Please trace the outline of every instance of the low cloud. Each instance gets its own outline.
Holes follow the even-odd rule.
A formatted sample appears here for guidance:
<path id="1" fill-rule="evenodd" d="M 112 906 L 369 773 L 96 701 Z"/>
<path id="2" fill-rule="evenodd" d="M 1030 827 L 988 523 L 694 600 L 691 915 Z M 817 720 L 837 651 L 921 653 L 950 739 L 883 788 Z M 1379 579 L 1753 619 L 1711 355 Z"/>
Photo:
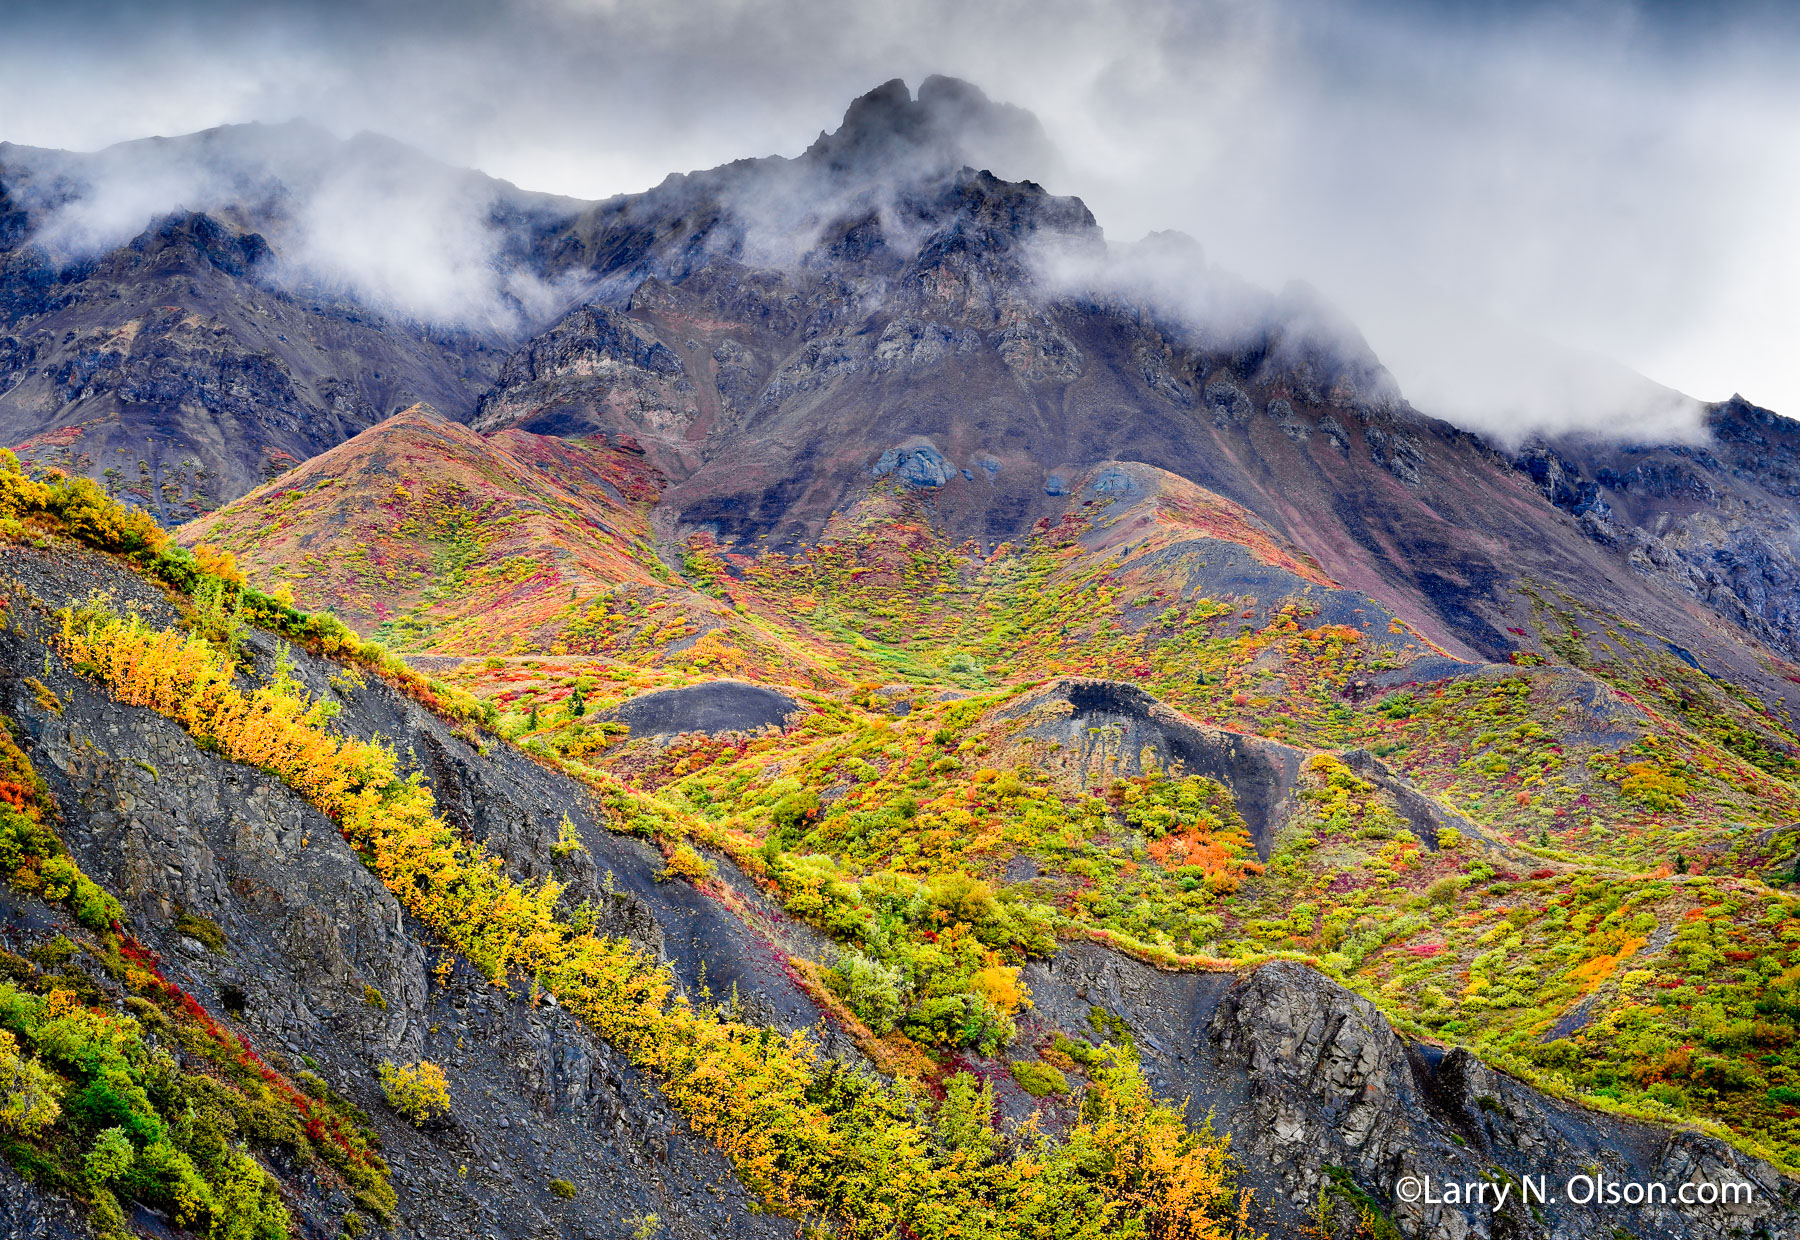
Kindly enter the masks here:
<path id="1" fill-rule="evenodd" d="M 205 212 L 264 235 L 273 250 L 266 276 L 316 297 L 349 300 L 406 320 L 504 335 L 545 319 L 579 295 L 580 287 L 541 280 L 513 258 L 526 241 L 525 221 L 531 214 L 564 215 L 577 205 L 520 192 L 485 175 L 444 165 L 392 140 L 367 133 L 345 142 L 307 123 L 234 126 L 175 139 L 129 142 L 86 156 L 40 151 L 0 151 L 0 162 L 15 174 L 10 190 L 32 211 L 36 224 L 31 239 L 59 263 L 85 259 L 126 244 L 157 219 L 173 212 Z"/>

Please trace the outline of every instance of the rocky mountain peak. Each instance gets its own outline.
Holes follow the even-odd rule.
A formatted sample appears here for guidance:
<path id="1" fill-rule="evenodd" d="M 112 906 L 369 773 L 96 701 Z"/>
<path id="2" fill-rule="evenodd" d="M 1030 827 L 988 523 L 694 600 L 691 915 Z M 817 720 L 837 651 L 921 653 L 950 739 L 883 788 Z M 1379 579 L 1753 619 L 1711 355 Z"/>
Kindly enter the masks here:
<path id="1" fill-rule="evenodd" d="M 801 158 L 806 162 L 842 173 L 901 180 L 940 175 L 965 166 L 1015 177 L 1030 172 L 1042 176 L 1055 166 L 1056 154 L 1035 114 L 1016 106 L 992 101 L 975 85 L 959 79 L 935 75 L 924 80 L 915 97 L 903 80 L 896 78 L 853 100 L 836 132 L 823 132 Z"/>
<path id="2" fill-rule="evenodd" d="M 175 212 L 155 221 L 128 244 L 128 251 L 150 263 L 169 256 L 177 262 L 189 256 L 196 256 L 229 275 L 242 277 L 271 256 L 270 246 L 260 233 L 237 231 L 204 212 Z"/>

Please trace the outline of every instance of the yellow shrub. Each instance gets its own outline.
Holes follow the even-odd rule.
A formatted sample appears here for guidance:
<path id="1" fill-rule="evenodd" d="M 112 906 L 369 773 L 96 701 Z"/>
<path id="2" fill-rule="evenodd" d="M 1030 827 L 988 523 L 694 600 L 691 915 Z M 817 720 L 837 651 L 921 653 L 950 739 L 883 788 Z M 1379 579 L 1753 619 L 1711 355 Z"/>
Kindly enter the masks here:
<path id="1" fill-rule="evenodd" d="M 1656 812 L 1675 812 L 1684 808 L 1689 785 L 1686 779 L 1665 770 L 1656 763 L 1641 760 L 1626 765 L 1620 784 L 1621 792 L 1627 797 Z"/>
<path id="2" fill-rule="evenodd" d="M 677 845 L 669 855 L 663 877 L 681 877 L 696 884 L 702 882 L 711 875 L 711 866 L 690 845 L 683 843 Z"/>
<path id="3" fill-rule="evenodd" d="M 446 1077 L 439 1066 L 427 1060 L 421 1060 L 413 1064 L 397 1066 L 387 1061 L 380 1066 L 379 1074 L 384 1094 L 390 1106 L 416 1125 L 447 1116 L 451 1108 Z"/>
<path id="4" fill-rule="evenodd" d="M 0 1129 L 28 1137 L 54 1122 L 60 1114 L 60 1082 L 38 1062 L 20 1052 L 17 1040 L 11 1032 L 0 1030 Z"/>
<path id="5" fill-rule="evenodd" d="M 233 554 L 209 544 L 202 543 L 191 549 L 196 561 L 201 570 L 234 585 L 241 586 L 245 583 L 245 576 L 237 564 Z"/>
<path id="6" fill-rule="evenodd" d="M 1019 981 L 1019 970 L 1013 966 L 993 964 L 979 970 L 970 979 L 969 988 L 971 992 L 986 997 L 1009 1018 L 1030 1003 L 1029 989 Z"/>

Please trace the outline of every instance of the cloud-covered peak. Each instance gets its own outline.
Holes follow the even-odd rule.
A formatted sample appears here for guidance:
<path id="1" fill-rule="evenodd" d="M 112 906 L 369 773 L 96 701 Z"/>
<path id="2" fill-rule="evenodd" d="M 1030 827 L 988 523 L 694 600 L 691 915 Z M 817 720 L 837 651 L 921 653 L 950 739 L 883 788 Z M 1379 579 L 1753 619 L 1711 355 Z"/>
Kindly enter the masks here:
<path id="1" fill-rule="evenodd" d="M 547 286 L 513 260 L 533 219 L 571 214 L 577 203 L 526 192 L 481 173 L 445 164 L 390 138 L 365 132 L 345 141 L 308 122 L 234 124 L 185 135 L 127 141 L 89 154 L 0 145 L 0 190 L 28 222 L 23 237 L 56 266 L 88 259 L 143 238 L 169 217 L 203 216 L 267 242 L 258 272 L 296 291 L 329 300 L 344 299 L 405 320 L 506 333 L 559 307 L 565 292 Z"/>
<path id="2" fill-rule="evenodd" d="M 922 82 L 916 98 L 902 79 L 893 79 L 852 101 L 837 131 L 821 133 L 802 158 L 842 172 L 896 179 L 943 174 L 964 166 L 991 171 L 1008 180 L 1042 180 L 1055 170 L 1059 157 L 1036 116 L 1024 108 L 991 100 L 979 87 L 957 78 L 933 74 Z"/>

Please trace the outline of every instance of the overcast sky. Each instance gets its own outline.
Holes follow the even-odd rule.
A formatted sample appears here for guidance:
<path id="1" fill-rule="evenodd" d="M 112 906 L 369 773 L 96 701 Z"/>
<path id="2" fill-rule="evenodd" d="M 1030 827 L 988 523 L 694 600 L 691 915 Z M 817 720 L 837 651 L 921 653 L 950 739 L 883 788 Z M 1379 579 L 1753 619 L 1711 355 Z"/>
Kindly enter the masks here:
<path id="1" fill-rule="evenodd" d="M 1484 429 L 1631 420 L 1634 407 L 1597 355 L 1706 400 L 1736 392 L 1800 416 L 1800 27 L 1792 5 L 1411 3 L 1400 0 L 956 0 L 851 5 L 813 0 L 417 0 L 407 3 L 14 2 L 0 7 L 0 140 L 81 149 L 241 120 L 307 117 L 342 135 L 373 129 L 525 186 L 590 198 L 645 188 L 670 173 L 757 154 L 794 154 L 838 120 L 848 99 L 889 78 L 951 73 L 1039 114 L 1064 159 L 1040 178 L 1054 191 L 1081 194 L 1117 241 L 1167 227 L 1192 233 L 1215 262 L 1271 287 L 1304 278 L 1355 318 L 1417 404 Z"/>

